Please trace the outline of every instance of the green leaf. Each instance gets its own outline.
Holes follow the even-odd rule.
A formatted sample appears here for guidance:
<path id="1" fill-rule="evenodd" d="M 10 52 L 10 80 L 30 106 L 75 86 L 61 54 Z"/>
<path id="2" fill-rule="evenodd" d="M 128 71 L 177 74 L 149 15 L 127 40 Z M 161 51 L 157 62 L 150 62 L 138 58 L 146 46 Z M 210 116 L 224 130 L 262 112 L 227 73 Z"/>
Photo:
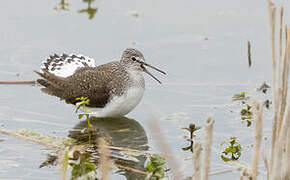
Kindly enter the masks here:
<path id="1" fill-rule="evenodd" d="M 231 161 L 231 159 L 226 157 L 222 155 L 221 154 L 221 159 L 225 162 Z"/>
<path id="2" fill-rule="evenodd" d="M 81 118 L 85 115 L 83 114 L 79 114 L 78 117 L 78 119 L 83 119 Z"/>
<path id="3" fill-rule="evenodd" d="M 96 168 L 96 166 L 92 163 L 86 163 L 85 166 L 85 172 L 86 174 L 90 173 L 90 172 L 95 170 Z"/>
<path id="4" fill-rule="evenodd" d="M 224 145 L 224 144 L 229 142 L 225 141 L 222 141 L 224 142 L 220 143 L 220 146 Z"/>
<path id="5" fill-rule="evenodd" d="M 156 166 L 161 166 L 165 164 L 165 161 L 162 157 L 158 156 L 152 156 L 151 159 L 152 163 Z"/>
<path id="6" fill-rule="evenodd" d="M 81 166 L 79 164 L 75 164 L 72 168 L 72 169 L 71 173 L 72 177 L 76 178 L 81 176 Z"/>
<path id="7" fill-rule="evenodd" d="M 155 177 L 162 179 L 160 178 L 164 178 L 165 175 L 164 170 L 163 168 L 159 168 L 155 171 L 154 176 L 157 176 Z"/>
<path id="8" fill-rule="evenodd" d="M 145 167 L 146 171 L 151 172 L 153 172 L 154 168 L 154 167 L 151 161 L 149 161 L 147 162 Z"/>

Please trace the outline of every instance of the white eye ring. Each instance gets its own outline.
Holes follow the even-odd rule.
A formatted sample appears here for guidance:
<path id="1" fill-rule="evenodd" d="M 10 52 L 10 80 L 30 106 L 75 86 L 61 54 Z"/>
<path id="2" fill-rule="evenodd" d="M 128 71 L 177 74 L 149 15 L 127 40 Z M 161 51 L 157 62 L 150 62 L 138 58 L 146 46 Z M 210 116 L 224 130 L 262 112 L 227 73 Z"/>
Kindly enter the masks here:
<path id="1" fill-rule="evenodd" d="M 136 61 L 137 60 L 135 56 L 133 56 L 132 55 L 131 60 Z"/>

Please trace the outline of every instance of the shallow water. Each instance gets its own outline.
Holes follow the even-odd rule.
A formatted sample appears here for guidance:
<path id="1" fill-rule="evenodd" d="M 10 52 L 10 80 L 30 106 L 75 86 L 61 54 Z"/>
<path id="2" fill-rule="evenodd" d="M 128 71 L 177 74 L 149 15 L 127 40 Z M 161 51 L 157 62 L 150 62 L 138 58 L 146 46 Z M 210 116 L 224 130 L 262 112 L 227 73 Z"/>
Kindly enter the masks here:
<path id="1" fill-rule="evenodd" d="M 153 121 L 159 124 L 173 154 L 177 156 L 182 171 L 185 177 L 192 174 L 192 160 L 183 160 L 192 156 L 191 152 L 185 152 L 181 149 L 189 144 L 185 137 L 189 134 L 180 128 L 187 127 L 191 122 L 203 127 L 208 114 L 213 114 L 215 120 L 211 172 L 223 171 L 232 168 L 220 159 L 220 152 L 224 149 L 218 144 L 232 136 L 237 136 L 243 148 L 241 162 L 248 163 L 251 158 L 252 127 L 248 127 L 240 122 L 239 117 L 240 106 L 237 102 L 232 102 L 231 95 L 245 91 L 261 100 L 269 98 L 270 91 L 265 95 L 254 91 L 265 81 L 271 85 L 271 57 L 267 5 L 264 1 L 228 1 L 224 0 L 216 2 L 210 1 L 155 1 L 151 0 L 141 1 L 126 0 L 121 2 L 111 1 L 96 1 L 91 5 L 98 8 L 94 18 L 90 20 L 87 14 L 79 14 L 78 10 L 85 8 L 86 4 L 80 1 L 70 2 L 69 11 L 57 11 L 53 9 L 60 2 L 56 1 L 42 1 L 29 0 L 25 1 L 0 1 L 0 18 L 1 22 L 0 35 L 0 80 L 34 80 L 38 76 L 32 71 L 39 69 L 41 62 L 50 54 L 55 53 L 72 52 L 85 54 L 95 59 L 98 64 L 102 64 L 114 59 L 118 60 L 123 50 L 128 47 L 136 47 L 143 52 L 147 61 L 168 73 L 167 77 L 153 72 L 164 84 L 160 85 L 146 75 L 146 92 L 142 101 L 127 117 L 139 125 L 146 135 L 150 151 L 157 152 L 158 133 L 153 133 L 149 122 Z M 21 128 L 27 128 L 40 133 L 63 137 L 67 137 L 69 133 L 79 122 L 72 106 L 60 101 L 56 98 L 43 94 L 38 86 L 6 85 L 0 85 L 0 126 L 5 129 L 14 130 Z M 0 134 L 0 139 L 5 139 L 0 144 L 0 179 L 56 179 L 60 177 L 58 167 L 44 168 L 37 168 L 46 158 L 45 148 Z M 264 121 L 265 126 L 263 134 L 269 138 L 263 142 L 268 145 L 270 141 L 271 110 L 265 110 Z M 247 43 L 248 39 L 252 45 L 252 67 L 248 69 L 247 50 Z M 213 176 L 212 179 L 239 178 L 239 172 Z M 285 2 L 285 22 L 289 22 L 289 2 Z M 264 165 L 261 161 L 261 176 L 265 175 Z M 117 174 L 110 176 L 114 179 L 118 179 L 123 176 Z M 202 139 L 203 131 L 199 130 L 196 135 Z M 139 16 L 135 17 L 131 15 L 132 11 L 136 11 Z"/>

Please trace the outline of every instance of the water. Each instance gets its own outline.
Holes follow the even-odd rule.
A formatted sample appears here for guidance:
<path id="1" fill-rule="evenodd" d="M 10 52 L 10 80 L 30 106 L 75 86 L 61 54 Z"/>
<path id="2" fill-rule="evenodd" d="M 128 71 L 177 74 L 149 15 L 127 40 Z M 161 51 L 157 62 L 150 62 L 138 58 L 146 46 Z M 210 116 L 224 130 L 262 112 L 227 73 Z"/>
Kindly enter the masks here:
<path id="1" fill-rule="evenodd" d="M 248 163 L 251 158 L 253 127 L 247 127 L 239 121 L 240 104 L 231 101 L 232 95 L 244 91 L 260 100 L 270 98 L 271 91 L 264 95 L 255 91 L 264 81 L 271 85 L 271 57 L 267 5 L 265 1 L 230 1 L 222 0 L 217 2 L 209 1 L 155 1 L 151 0 L 143 1 L 126 0 L 121 2 L 111 1 L 97 1 L 90 5 L 98 10 L 90 21 L 88 14 L 77 12 L 88 6 L 80 1 L 70 1 L 69 11 L 58 11 L 53 9 L 58 5 L 59 1 L 41 1 L 29 0 L 25 1 L 0 1 L 0 19 L 1 23 L 0 34 L 0 80 L 33 80 L 39 77 L 32 70 L 38 70 L 41 63 L 49 54 L 56 53 L 70 52 L 81 53 L 94 58 L 99 65 L 119 58 L 123 50 L 128 47 L 135 47 L 142 51 L 148 63 L 168 72 L 166 76 L 153 72 L 163 82 L 161 86 L 146 74 L 146 92 L 142 101 L 127 117 L 143 129 L 150 151 L 157 152 L 158 134 L 151 131 L 150 120 L 158 123 L 171 149 L 172 153 L 178 157 L 178 162 L 185 177 L 192 175 L 192 160 L 185 160 L 192 156 L 190 151 L 183 152 L 182 148 L 190 144 L 185 138 L 189 133 L 182 129 L 192 123 L 203 126 L 209 114 L 213 114 L 215 120 L 211 172 L 233 169 L 219 158 L 223 148 L 218 144 L 232 136 L 237 136 L 243 148 L 241 162 Z M 67 137 L 69 133 L 79 122 L 72 106 L 40 92 L 40 86 L 8 86 L 0 85 L 0 127 L 11 130 L 27 128 L 37 132 L 60 137 Z M 41 146 L 29 143 L 10 137 L 0 135 L 0 139 L 5 139 L 0 144 L 0 179 L 57 179 L 60 175 L 58 167 L 44 168 L 37 168 L 46 158 L 45 149 Z M 264 135 L 269 138 L 262 143 L 270 144 L 271 111 L 266 110 L 264 114 Z M 248 69 L 247 50 L 247 43 L 248 39 L 252 45 L 252 67 Z M 212 177 L 212 179 L 239 178 L 239 172 L 235 172 Z M 289 22 L 289 2 L 284 2 L 285 12 L 285 22 Z M 121 175 L 117 174 L 110 176 L 114 179 L 125 178 Z M 196 135 L 203 139 L 203 131 L 199 130 Z M 266 175 L 261 162 L 261 176 Z M 131 15 L 137 11 L 138 17 Z"/>

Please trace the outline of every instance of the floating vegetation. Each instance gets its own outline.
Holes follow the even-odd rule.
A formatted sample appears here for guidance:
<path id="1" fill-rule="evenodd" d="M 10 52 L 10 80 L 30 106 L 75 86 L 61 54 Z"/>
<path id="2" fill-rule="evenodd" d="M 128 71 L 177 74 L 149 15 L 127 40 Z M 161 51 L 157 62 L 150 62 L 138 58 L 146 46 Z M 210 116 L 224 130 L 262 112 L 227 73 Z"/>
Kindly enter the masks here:
<path id="1" fill-rule="evenodd" d="M 98 8 L 92 7 L 92 2 L 93 4 L 94 0 L 83 0 L 83 2 L 87 4 L 87 8 L 79 10 L 78 13 L 87 13 L 89 15 L 89 19 L 93 19 L 95 15 L 98 10 Z M 65 0 L 61 0 L 53 9 L 57 11 L 68 11 L 71 9 L 67 8 L 71 5 Z"/>
<path id="2" fill-rule="evenodd" d="M 69 4 L 69 3 L 64 0 L 60 0 L 62 1 L 54 8 L 54 10 L 59 11 L 68 11 L 69 9 L 68 10 Z"/>
<path id="3" fill-rule="evenodd" d="M 225 162 L 234 161 L 236 161 L 240 158 L 241 154 L 241 150 L 242 148 L 240 144 L 236 141 L 236 137 L 230 137 L 230 140 L 229 141 L 225 141 L 220 144 L 222 146 L 227 143 L 228 144 L 230 145 L 222 152 L 221 159 Z"/>
<path id="4" fill-rule="evenodd" d="M 241 113 L 240 111 L 241 116 L 241 120 L 246 121 L 247 123 L 247 127 L 251 126 L 253 118 L 253 114 L 252 109 L 251 111 L 252 106 L 248 104 L 244 101 L 241 103 L 243 104 L 247 107 L 246 108 L 242 108 Z"/>
<path id="5" fill-rule="evenodd" d="M 267 91 L 270 87 L 268 84 L 267 85 L 265 81 L 257 90 L 263 92 L 265 95 Z"/>
<path id="6" fill-rule="evenodd" d="M 234 100 L 245 100 L 249 98 L 247 97 L 246 96 L 246 92 L 242 92 L 239 94 L 234 94 L 232 98 Z"/>
<path id="7" fill-rule="evenodd" d="M 16 131 L 16 133 L 22 136 L 30 138 L 34 140 L 36 140 L 44 143 L 51 144 L 52 144 L 58 147 L 64 146 L 68 146 L 74 143 L 74 140 L 70 138 L 63 138 L 51 136 L 39 133 L 28 129 L 24 128 Z"/>
<path id="8" fill-rule="evenodd" d="M 190 135 L 190 138 L 187 140 L 190 141 L 190 145 L 184 148 L 181 149 L 184 151 L 191 150 L 192 153 L 193 151 L 193 145 L 194 143 L 193 138 L 195 137 L 194 132 L 202 128 L 199 126 L 194 125 L 196 124 L 191 123 L 188 128 L 181 128 L 186 130 L 189 131 Z"/>
<path id="9" fill-rule="evenodd" d="M 165 163 L 165 159 L 161 157 L 156 155 L 152 155 L 151 157 L 150 155 L 150 160 L 146 163 L 145 168 L 148 173 L 149 173 L 147 177 L 146 176 L 146 180 L 157 180 L 161 179 L 165 177 L 165 170 L 164 166 L 166 162 Z"/>
<path id="10" fill-rule="evenodd" d="M 83 2 L 88 4 L 87 8 L 86 9 L 82 9 L 77 12 L 82 13 L 87 13 L 89 15 L 89 19 L 93 19 L 95 15 L 95 14 L 98 10 L 98 8 L 95 8 L 91 7 L 91 5 L 94 0 L 83 0 Z"/>
<path id="11" fill-rule="evenodd" d="M 267 109 L 269 109 L 270 105 L 271 103 L 272 105 L 272 101 L 271 101 L 268 99 L 264 101 L 264 104 Z"/>

